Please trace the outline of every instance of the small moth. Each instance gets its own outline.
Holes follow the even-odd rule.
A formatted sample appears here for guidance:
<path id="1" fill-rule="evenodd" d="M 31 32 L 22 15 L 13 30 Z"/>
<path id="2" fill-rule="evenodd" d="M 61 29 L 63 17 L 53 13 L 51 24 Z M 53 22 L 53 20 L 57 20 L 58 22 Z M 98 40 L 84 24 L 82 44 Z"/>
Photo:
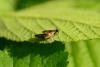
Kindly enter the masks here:
<path id="1" fill-rule="evenodd" d="M 46 30 L 42 31 L 42 34 L 39 34 L 35 35 L 35 37 L 41 40 L 45 40 L 49 39 L 55 35 L 58 31 L 57 29 L 55 30 Z"/>

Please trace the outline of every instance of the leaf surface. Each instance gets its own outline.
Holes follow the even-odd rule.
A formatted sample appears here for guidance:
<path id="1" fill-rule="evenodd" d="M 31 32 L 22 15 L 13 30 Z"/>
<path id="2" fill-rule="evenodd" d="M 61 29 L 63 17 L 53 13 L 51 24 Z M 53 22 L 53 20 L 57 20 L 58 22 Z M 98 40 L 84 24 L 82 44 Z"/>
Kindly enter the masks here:
<path id="1" fill-rule="evenodd" d="M 7 12 L 8 11 L 14 9 L 12 5 L 10 0 L 9 0 L 9 4 L 7 1 L 7 5 L 2 9 L 4 9 L 3 11 L 0 6 L 0 10 L 2 10 L 2 11 L 0 15 L 0 67 L 45 67 L 100 67 L 100 52 L 99 48 L 100 40 L 99 41 L 100 35 L 100 20 L 99 5 L 99 0 L 97 5 L 97 0 L 91 2 L 86 0 L 87 1 L 79 0 L 70 0 L 54 0 L 48 1 L 50 0 L 22 9 L 17 11 Z M 41 34 L 43 30 L 56 29 L 56 27 L 59 31 L 60 32 L 53 37 L 47 42 L 43 43 L 34 42 L 35 36 L 35 34 Z M 31 44 L 30 40 L 34 41 Z M 86 5 L 90 5 L 88 7 L 84 6 Z M 5 13 L 2 12 L 6 10 L 7 13 L 3 12 Z M 6 5 L 6 1 L 2 1 L 5 3 Z M 1 1 L 3 0 L 1 0 L 0 3 L 2 3 Z M 84 4 L 87 3 L 89 4 Z M 5 9 L 8 8 L 10 9 Z M 27 0 L 29 1 L 31 0 Z"/>

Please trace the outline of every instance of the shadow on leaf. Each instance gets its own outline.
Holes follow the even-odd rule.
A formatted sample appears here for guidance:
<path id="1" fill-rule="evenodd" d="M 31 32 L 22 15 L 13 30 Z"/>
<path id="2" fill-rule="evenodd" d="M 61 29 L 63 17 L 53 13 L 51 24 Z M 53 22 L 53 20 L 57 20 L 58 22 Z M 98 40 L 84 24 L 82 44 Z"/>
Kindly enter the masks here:
<path id="1" fill-rule="evenodd" d="M 31 6 L 37 5 L 45 2 L 50 1 L 51 0 L 18 0 L 16 1 L 15 10 L 19 10 L 30 7 Z"/>
<path id="2" fill-rule="evenodd" d="M 27 41 L 23 42 L 17 42 L 9 40 L 7 40 L 4 38 L 0 38 L 0 50 L 3 51 L 4 49 L 8 49 L 7 50 L 10 56 L 16 58 L 18 60 L 28 56 L 30 56 L 31 60 L 30 60 L 31 62 L 34 61 L 32 64 L 34 65 L 35 61 L 36 63 L 37 61 L 40 57 L 39 63 L 41 60 L 41 64 L 45 67 L 66 67 L 66 66 L 68 63 L 67 58 L 68 60 L 68 52 L 63 51 L 65 50 L 65 45 L 64 43 L 59 41 L 55 41 L 51 43 L 41 43 L 35 42 L 37 43 L 32 43 Z"/>

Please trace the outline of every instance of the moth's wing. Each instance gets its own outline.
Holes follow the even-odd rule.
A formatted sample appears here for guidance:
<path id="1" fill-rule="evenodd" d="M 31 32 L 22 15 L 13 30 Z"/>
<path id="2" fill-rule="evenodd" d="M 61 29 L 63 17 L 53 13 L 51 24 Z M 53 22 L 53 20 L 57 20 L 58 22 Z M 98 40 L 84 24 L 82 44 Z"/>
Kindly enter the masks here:
<path id="1" fill-rule="evenodd" d="M 43 34 L 54 33 L 56 33 L 56 30 L 46 30 L 42 31 Z"/>
<path id="2" fill-rule="evenodd" d="M 51 32 L 51 30 L 46 30 L 42 31 L 43 34 L 47 34 Z"/>
<path id="3" fill-rule="evenodd" d="M 35 38 L 39 38 L 37 39 L 41 38 L 41 34 L 37 34 L 36 33 Z"/>
<path id="4" fill-rule="evenodd" d="M 45 30 L 41 32 L 43 33 L 43 34 L 48 32 L 49 31 Z"/>
<path id="5" fill-rule="evenodd" d="M 46 34 L 38 34 L 34 36 L 37 38 L 37 39 L 43 41 L 41 40 L 45 40 Z"/>

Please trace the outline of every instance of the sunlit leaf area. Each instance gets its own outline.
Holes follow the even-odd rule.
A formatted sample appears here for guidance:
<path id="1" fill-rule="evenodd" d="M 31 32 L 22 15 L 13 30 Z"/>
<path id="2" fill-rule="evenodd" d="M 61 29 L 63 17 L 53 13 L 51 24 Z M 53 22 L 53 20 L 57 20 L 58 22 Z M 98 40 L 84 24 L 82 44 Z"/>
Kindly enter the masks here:
<path id="1" fill-rule="evenodd" d="M 100 19 L 100 1 L 98 0 L 0 0 L 0 67 L 100 67 Z"/>

